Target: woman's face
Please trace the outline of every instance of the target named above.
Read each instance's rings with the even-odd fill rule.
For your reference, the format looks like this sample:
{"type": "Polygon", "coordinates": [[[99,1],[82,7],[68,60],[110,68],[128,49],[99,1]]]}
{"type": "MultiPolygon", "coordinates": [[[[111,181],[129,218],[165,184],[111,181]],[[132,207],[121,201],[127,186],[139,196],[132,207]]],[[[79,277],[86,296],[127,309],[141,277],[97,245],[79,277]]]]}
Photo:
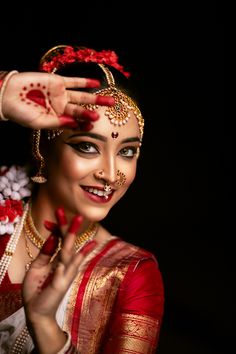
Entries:
{"type": "Polygon", "coordinates": [[[67,129],[58,137],[53,141],[46,161],[48,172],[46,188],[52,204],[59,206],[63,205],[67,212],[78,213],[82,215],[86,218],[93,221],[98,221],[103,219],[109,211],[125,193],[134,179],[136,172],[137,158],[136,154],[140,143],[140,133],[137,120],[132,111],[129,121],[123,126],[119,127],[112,124],[105,114],[106,107],[102,107],[98,109],[100,116],[99,120],[94,123],[93,129],[88,132],[67,129]],[[104,193],[104,187],[106,182],[110,185],[112,192],[106,196],[104,193]]]}

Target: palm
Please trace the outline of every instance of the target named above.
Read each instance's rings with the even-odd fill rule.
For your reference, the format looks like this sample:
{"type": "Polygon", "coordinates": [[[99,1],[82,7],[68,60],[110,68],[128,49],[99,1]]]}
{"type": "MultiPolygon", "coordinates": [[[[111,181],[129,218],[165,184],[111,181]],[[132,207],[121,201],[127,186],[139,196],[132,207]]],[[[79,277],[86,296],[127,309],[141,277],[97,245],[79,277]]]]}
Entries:
{"type": "Polygon", "coordinates": [[[60,126],[60,122],[58,118],[62,115],[70,116],[78,119],[86,109],[79,104],[96,103],[96,95],[79,91],[72,90],[75,88],[84,88],[88,83],[88,79],[82,78],[65,77],[53,74],[32,72],[14,74],[9,81],[4,92],[3,100],[5,117],[10,119],[23,126],[36,129],[47,128],[56,128],[60,126]]]}

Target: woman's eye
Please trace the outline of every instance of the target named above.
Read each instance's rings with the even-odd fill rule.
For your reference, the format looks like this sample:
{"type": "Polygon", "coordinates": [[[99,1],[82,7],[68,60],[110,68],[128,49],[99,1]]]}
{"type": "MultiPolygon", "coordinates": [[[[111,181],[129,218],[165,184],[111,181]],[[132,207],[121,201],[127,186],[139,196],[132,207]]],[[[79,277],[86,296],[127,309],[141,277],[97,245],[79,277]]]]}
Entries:
{"type": "Polygon", "coordinates": [[[98,150],[94,144],[87,142],[82,142],[74,144],[69,144],[78,151],[83,153],[87,153],[91,154],[99,152],[98,151],[98,150]]]}
{"type": "Polygon", "coordinates": [[[136,155],[137,149],[138,148],[132,147],[125,147],[127,148],[123,148],[119,153],[121,156],[125,157],[130,158],[134,157],[135,153],[136,155]]]}

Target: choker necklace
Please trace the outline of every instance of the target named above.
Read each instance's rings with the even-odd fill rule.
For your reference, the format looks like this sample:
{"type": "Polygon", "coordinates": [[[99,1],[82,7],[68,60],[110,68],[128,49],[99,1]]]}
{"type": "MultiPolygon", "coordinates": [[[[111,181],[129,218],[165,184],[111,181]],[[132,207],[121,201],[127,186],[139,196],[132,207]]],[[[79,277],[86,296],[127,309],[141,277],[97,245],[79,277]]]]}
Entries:
{"type": "MultiPolygon", "coordinates": [[[[46,240],[42,237],[36,228],[33,221],[30,208],[29,209],[26,216],[24,224],[24,230],[27,237],[38,249],[41,249],[43,245],[46,240]]],[[[87,229],[83,232],[76,235],[76,239],[74,245],[75,252],[77,252],[88,242],[94,238],[96,234],[98,229],[98,225],[96,222],[92,222],[87,229]]],[[[57,249],[56,248],[55,253],[57,253],[52,256],[53,260],[59,251],[60,251],[61,247],[61,238],[59,238],[57,249]]]]}

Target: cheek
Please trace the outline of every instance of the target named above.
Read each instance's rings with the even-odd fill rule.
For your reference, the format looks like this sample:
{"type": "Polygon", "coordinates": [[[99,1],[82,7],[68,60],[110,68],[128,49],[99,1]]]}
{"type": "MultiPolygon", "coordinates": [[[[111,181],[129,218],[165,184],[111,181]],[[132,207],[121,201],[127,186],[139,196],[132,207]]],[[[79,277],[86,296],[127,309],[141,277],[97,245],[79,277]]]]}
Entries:
{"type": "Polygon", "coordinates": [[[124,173],[126,178],[125,187],[129,187],[132,183],[134,181],[136,174],[137,164],[136,160],[131,166],[127,166],[126,168],[120,169],[120,171],[124,173]]]}
{"type": "Polygon", "coordinates": [[[79,156],[71,150],[66,148],[66,149],[62,151],[54,157],[53,162],[53,169],[52,167],[53,174],[57,176],[57,179],[64,178],[68,181],[76,180],[77,181],[84,178],[89,174],[96,168],[96,162],[92,159],[85,159],[79,156]]]}

